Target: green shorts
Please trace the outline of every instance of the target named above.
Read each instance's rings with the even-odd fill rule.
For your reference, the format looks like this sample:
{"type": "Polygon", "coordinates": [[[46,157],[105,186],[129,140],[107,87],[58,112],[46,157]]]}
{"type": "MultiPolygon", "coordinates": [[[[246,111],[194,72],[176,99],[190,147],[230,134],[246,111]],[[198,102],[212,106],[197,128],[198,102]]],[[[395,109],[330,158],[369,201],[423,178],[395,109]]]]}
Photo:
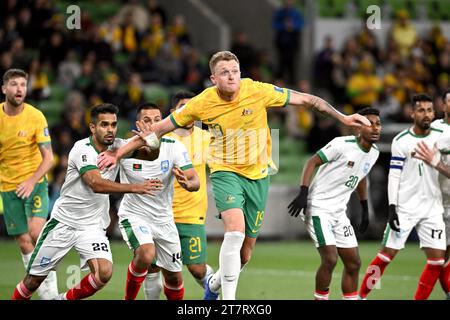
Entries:
{"type": "Polygon", "coordinates": [[[226,210],[234,208],[239,208],[243,210],[245,221],[245,230],[246,236],[253,238],[257,238],[264,216],[264,212],[267,199],[270,179],[269,176],[256,180],[251,180],[233,172],[222,171],[218,171],[211,174],[212,186],[217,209],[220,217],[220,213],[226,210]]]}
{"type": "Polygon", "coordinates": [[[49,212],[49,207],[48,184],[46,178],[43,182],[36,184],[32,193],[27,199],[22,199],[17,196],[16,191],[0,192],[2,198],[4,210],[4,217],[7,230],[7,233],[12,236],[23,234],[28,232],[28,218],[39,217],[47,219],[49,212]]]}
{"type": "Polygon", "coordinates": [[[207,244],[205,224],[195,224],[175,223],[178,230],[181,245],[182,253],[182,261],[184,265],[201,264],[206,263],[207,254],[206,250],[207,244]]]}

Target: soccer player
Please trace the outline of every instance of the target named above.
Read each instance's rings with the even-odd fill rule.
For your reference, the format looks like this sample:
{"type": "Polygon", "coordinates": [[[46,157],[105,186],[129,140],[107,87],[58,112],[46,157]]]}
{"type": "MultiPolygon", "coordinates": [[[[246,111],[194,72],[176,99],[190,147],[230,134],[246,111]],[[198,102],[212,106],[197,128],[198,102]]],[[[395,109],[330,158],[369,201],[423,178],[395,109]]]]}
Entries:
{"type": "Polygon", "coordinates": [[[316,300],[328,300],[332,274],[337,262],[338,256],[342,259],[344,266],[342,278],[343,300],[357,300],[358,277],[360,266],[360,260],[357,241],[353,228],[346,214],[347,204],[353,191],[357,190],[362,208],[362,215],[359,230],[361,234],[365,232],[369,224],[366,177],[378,158],[379,151],[375,144],[380,139],[381,125],[378,109],[366,108],[359,111],[358,113],[367,117],[373,126],[361,128],[358,136],[347,136],[335,138],[308,160],[303,170],[300,191],[296,198],[288,205],[289,213],[296,218],[302,210],[302,217],[305,222],[307,229],[319,252],[321,259],[321,264],[317,271],[314,296],[316,300]],[[311,182],[314,171],[319,166],[318,172],[311,182]]]}
{"type": "MultiPolygon", "coordinates": [[[[174,138],[182,143],[188,151],[192,163],[200,179],[200,189],[196,192],[189,192],[182,188],[179,183],[175,182],[172,208],[175,222],[180,238],[182,253],[182,260],[196,281],[203,289],[205,277],[214,271],[206,262],[207,241],[206,237],[205,222],[208,203],[206,179],[206,166],[207,154],[210,141],[210,133],[191,124],[185,127],[176,129],[171,133],[165,136],[174,138]]],[[[145,298],[148,300],[158,300],[162,289],[162,283],[159,268],[152,266],[147,275],[143,285],[145,298]]],[[[189,100],[195,96],[192,92],[180,91],[173,96],[172,103],[173,108],[171,112],[183,107],[189,100]]]]}
{"type": "Polygon", "coordinates": [[[367,270],[359,291],[359,297],[364,300],[382,275],[386,267],[403,247],[412,229],[416,227],[420,241],[420,246],[427,258],[427,263],[421,275],[414,299],[421,300],[428,298],[441,272],[444,262],[446,243],[444,229],[442,195],[439,187],[438,172],[412,156],[418,142],[422,141],[430,146],[434,145],[443,131],[430,126],[434,116],[432,98],[425,94],[413,95],[413,106],[412,117],[414,125],[410,128],[401,132],[393,139],[391,147],[392,151],[388,183],[389,219],[383,238],[381,250],[370,264],[367,270]]]}
{"type": "MultiPolygon", "coordinates": [[[[7,232],[10,236],[14,236],[21,252],[23,262],[26,269],[38,237],[47,219],[49,212],[48,181],[45,175],[53,165],[53,155],[47,122],[42,112],[31,105],[24,102],[27,92],[27,86],[28,74],[21,69],[8,69],[3,76],[2,91],[6,98],[0,106],[0,192],[4,207],[4,216],[7,232]]],[[[58,295],[56,272],[51,272],[48,278],[37,290],[40,298],[46,300],[51,299],[58,295]]]]}
{"type": "MultiPolygon", "coordinates": [[[[125,194],[121,202],[118,213],[120,230],[125,241],[134,252],[134,256],[128,267],[125,294],[125,300],[134,300],[145,278],[153,260],[156,255],[156,265],[161,268],[164,275],[164,292],[168,300],[183,300],[184,290],[182,275],[181,248],[179,236],[174,220],[172,209],[172,204],[174,179],[175,177],[182,188],[190,192],[199,190],[200,181],[184,145],[180,142],[169,137],[164,137],[159,148],[154,150],[138,150],[147,154],[147,160],[129,159],[122,160],[120,164],[120,181],[138,183],[148,180],[158,182],[161,187],[156,193],[155,198],[144,195],[125,194]]],[[[137,108],[137,120],[149,125],[161,121],[162,117],[160,109],[154,103],[145,103],[137,108]]]]}
{"type": "Polygon", "coordinates": [[[441,286],[446,294],[448,300],[450,297],[450,214],[450,131],[450,90],[447,90],[442,96],[445,107],[445,118],[435,120],[432,124],[433,127],[444,131],[444,134],[442,135],[437,143],[436,148],[438,152],[435,152],[424,143],[419,144],[414,156],[422,160],[436,169],[440,173],[439,178],[440,186],[443,198],[444,212],[444,220],[446,227],[446,237],[447,245],[445,257],[445,263],[439,279],[441,286]]]}
{"type": "Polygon", "coordinates": [[[80,263],[82,268],[89,266],[91,273],[84,277],[79,284],[55,298],[59,300],[75,300],[89,297],[102,288],[109,280],[112,274],[112,259],[109,242],[105,232],[105,218],[109,216],[109,202],[108,193],[121,193],[132,192],[152,195],[155,183],[148,181],[137,184],[122,184],[114,182],[117,170],[100,172],[96,165],[98,153],[110,148],[117,147],[120,143],[119,139],[115,140],[117,129],[117,118],[118,108],[111,104],[101,104],[96,106],[91,110],[90,137],[77,141],[69,154],[67,174],[61,190],[61,195],[56,202],[51,214],[51,218],[45,225],[38,239],[30,260],[25,278],[15,288],[12,299],[17,300],[28,300],[46,277],[50,271],[54,270],[71,248],[75,248],[81,259],[80,263]]]}
{"type": "Polygon", "coordinates": [[[153,148],[158,148],[158,139],[165,134],[179,127],[183,127],[197,120],[207,124],[212,135],[208,161],[211,172],[211,178],[216,206],[224,225],[225,232],[219,256],[219,268],[214,275],[209,276],[205,283],[205,299],[216,299],[221,287],[223,300],[235,300],[240,270],[249,260],[262,224],[269,185],[268,166],[271,150],[271,139],[267,121],[267,107],[282,107],[287,105],[308,106],[349,126],[371,125],[366,117],[356,114],[347,116],[339,112],[321,98],[249,79],[241,79],[239,62],[236,56],[228,50],[214,53],[209,62],[211,74],[210,78],[214,86],[206,89],[168,117],[152,126],[150,131],[142,130],[122,149],[113,154],[104,152],[99,159],[99,166],[114,166],[123,155],[146,144],[153,148]]]}

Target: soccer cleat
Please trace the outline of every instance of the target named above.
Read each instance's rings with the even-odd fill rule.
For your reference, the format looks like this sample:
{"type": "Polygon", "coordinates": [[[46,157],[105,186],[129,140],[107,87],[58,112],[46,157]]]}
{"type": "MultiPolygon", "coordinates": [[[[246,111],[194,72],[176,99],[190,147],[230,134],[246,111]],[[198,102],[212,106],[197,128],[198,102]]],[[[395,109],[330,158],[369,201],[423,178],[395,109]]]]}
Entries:
{"type": "Polygon", "coordinates": [[[209,285],[209,281],[214,274],[209,274],[205,280],[204,285],[204,295],[203,300],[218,300],[219,296],[218,293],[213,292],[210,288],[209,285]]]}

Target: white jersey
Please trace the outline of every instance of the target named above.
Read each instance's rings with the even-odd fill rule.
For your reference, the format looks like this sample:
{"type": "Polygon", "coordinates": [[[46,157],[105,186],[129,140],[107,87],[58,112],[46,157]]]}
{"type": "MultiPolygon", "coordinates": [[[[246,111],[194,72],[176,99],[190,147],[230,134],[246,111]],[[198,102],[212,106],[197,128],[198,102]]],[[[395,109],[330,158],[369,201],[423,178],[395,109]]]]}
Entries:
{"type": "Polygon", "coordinates": [[[173,220],[172,202],[173,198],[173,190],[174,176],[171,169],[175,166],[183,170],[185,170],[193,167],[190,158],[184,145],[180,142],[172,138],[164,137],[160,141],[159,155],[157,159],[150,161],[130,158],[121,160],[120,165],[120,178],[122,183],[141,183],[147,180],[159,180],[163,185],[162,189],[154,192],[155,196],[136,194],[125,194],[121,202],[118,214],[121,220],[127,218],[128,215],[135,215],[143,217],[152,223],[159,224],[167,223],[173,220]]]}
{"type": "Polygon", "coordinates": [[[391,147],[391,154],[390,171],[395,170],[400,170],[400,181],[397,193],[398,197],[397,204],[398,211],[411,216],[431,217],[437,214],[443,215],[442,196],[438,180],[438,171],[412,156],[413,152],[419,141],[423,141],[431,148],[437,141],[443,132],[439,129],[431,128],[430,133],[425,136],[419,136],[413,133],[413,127],[401,132],[393,139],[391,147]]]}
{"type": "MultiPolygon", "coordinates": [[[[438,141],[438,148],[440,151],[442,156],[442,160],[445,164],[450,166],[450,124],[443,119],[438,119],[440,120],[436,120],[432,123],[432,127],[439,129],[443,131],[443,135],[441,137],[438,141]]],[[[439,179],[443,200],[443,206],[449,208],[450,206],[450,179],[441,174],[440,173],[439,179]]]]}
{"type": "Polygon", "coordinates": [[[311,209],[311,214],[314,215],[314,209],[327,211],[331,213],[345,211],[352,193],[355,189],[360,181],[367,175],[377,160],[379,155],[379,150],[374,144],[369,151],[363,150],[359,144],[355,136],[336,137],[316,153],[324,163],[318,170],[309,188],[308,205],[311,209]]]}
{"type": "MultiPolygon", "coordinates": [[[[95,225],[101,225],[104,229],[108,226],[110,221],[109,214],[109,194],[94,193],[90,187],[83,181],[82,176],[86,171],[97,169],[97,157],[99,153],[95,148],[91,137],[77,141],[74,145],[69,154],[67,172],[65,177],[65,181],[62,187],[60,196],[56,201],[52,211],[51,216],[57,220],[72,227],[80,229],[95,225]]],[[[106,169],[101,172],[101,178],[115,181],[118,171],[117,167],[110,171],[106,169]]],[[[114,144],[108,147],[109,150],[118,148],[124,143],[122,139],[116,138],[114,144]]]]}

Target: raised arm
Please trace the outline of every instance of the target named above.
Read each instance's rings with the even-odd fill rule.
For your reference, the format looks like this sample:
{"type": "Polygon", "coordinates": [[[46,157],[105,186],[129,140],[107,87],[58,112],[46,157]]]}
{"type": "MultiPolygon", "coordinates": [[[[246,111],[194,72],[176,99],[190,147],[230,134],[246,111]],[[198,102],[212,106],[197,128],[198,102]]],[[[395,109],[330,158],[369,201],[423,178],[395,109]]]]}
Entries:
{"type": "Polygon", "coordinates": [[[343,114],[337,110],[330,104],[328,102],[317,96],[305,93],[302,93],[292,90],[288,104],[294,106],[303,106],[310,107],[314,110],[322,114],[336,119],[342,123],[347,126],[356,127],[363,125],[371,126],[371,125],[368,119],[364,116],[358,114],[346,115],[343,114]]]}
{"type": "Polygon", "coordinates": [[[41,154],[42,160],[40,164],[36,170],[30,178],[24,181],[18,185],[16,189],[16,193],[19,198],[28,198],[32,192],[36,184],[53,166],[53,158],[54,160],[51,144],[50,142],[46,143],[42,143],[37,145],[41,154]]]}
{"type": "Polygon", "coordinates": [[[310,158],[306,163],[303,169],[299,194],[297,196],[288,206],[289,211],[289,215],[297,217],[302,210],[304,215],[307,205],[307,200],[309,189],[310,184],[312,179],[312,177],[316,168],[323,164],[322,159],[316,154],[310,158]]]}

